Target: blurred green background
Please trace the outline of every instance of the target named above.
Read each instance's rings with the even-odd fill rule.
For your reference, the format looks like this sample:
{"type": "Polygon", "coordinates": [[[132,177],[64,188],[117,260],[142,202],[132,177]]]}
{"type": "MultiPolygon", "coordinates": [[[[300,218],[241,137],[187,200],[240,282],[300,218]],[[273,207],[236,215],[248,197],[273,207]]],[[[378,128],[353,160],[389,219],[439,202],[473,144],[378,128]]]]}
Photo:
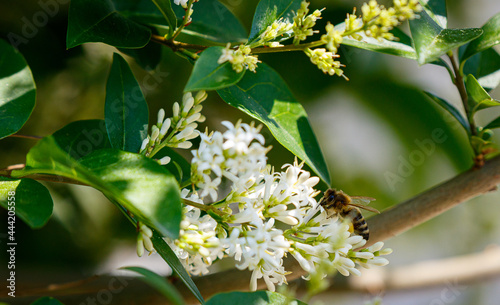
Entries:
{"type": "MultiPolygon", "coordinates": [[[[450,116],[424,98],[419,89],[429,91],[459,105],[459,96],[444,68],[430,65],[420,67],[410,60],[342,46],[339,53],[350,81],[325,75],[301,52],[263,55],[258,58],[278,70],[307,111],[331,171],[333,186],[351,194],[375,197],[374,207],[383,210],[452,177],[472,166],[472,157],[465,134],[450,116]],[[441,143],[433,142],[432,151],[426,152],[417,143],[430,141],[435,130],[443,130],[446,139],[441,143]],[[423,156],[402,174],[401,167],[417,155],[423,156]]],[[[17,221],[16,237],[20,240],[17,255],[19,282],[42,281],[48,283],[82,279],[97,273],[111,272],[121,266],[144,265],[166,274],[169,268],[157,255],[141,258],[135,256],[135,230],[101,194],[87,187],[47,183],[54,200],[54,215],[44,228],[34,231],[17,221]]],[[[65,49],[68,4],[64,4],[29,40],[18,47],[30,65],[37,85],[37,104],[30,119],[19,134],[46,136],[75,120],[103,118],[105,86],[114,48],[101,44],[87,44],[69,50],[65,49]]],[[[469,201],[402,235],[387,241],[386,245],[394,249],[388,269],[427,260],[480,252],[489,244],[500,244],[500,194],[496,192],[469,201]]],[[[157,110],[164,108],[169,115],[173,102],[181,100],[183,88],[193,66],[167,49],[162,48],[162,63],[152,72],[143,71],[130,57],[126,57],[143,89],[149,104],[151,122],[155,122],[157,110]],[[152,83],[150,73],[155,76],[152,83]]],[[[448,1],[449,27],[479,27],[500,10],[500,3],[496,0],[464,1],[448,1]]],[[[21,33],[25,20],[40,10],[39,0],[12,1],[0,0],[0,35],[3,39],[10,33],[21,33]]],[[[205,103],[203,112],[208,121],[200,128],[221,129],[222,120],[250,122],[250,118],[226,104],[213,91],[205,103]]],[[[499,277],[468,285],[452,304],[499,304],[499,277]]],[[[326,7],[317,29],[323,28],[327,21],[340,24],[354,6],[360,7],[363,1],[312,1],[311,9],[326,7]]],[[[25,155],[35,142],[27,139],[7,138],[0,142],[0,167],[25,162],[25,155]]],[[[382,304],[427,304],[439,297],[440,287],[403,292],[386,291],[382,304]]],[[[249,30],[257,0],[223,0],[249,30]]],[[[268,130],[263,129],[267,145],[273,146],[268,159],[277,168],[293,161],[293,156],[274,140],[268,130]]],[[[339,304],[360,304],[371,299],[373,294],[335,293],[321,297],[339,304]]],[[[482,112],[478,121],[483,124],[500,114],[495,108],[482,112]]],[[[0,210],[0,219],[6,219],[6,211],[0,210]]],[[[3,250],[0,256],[3,262],[7,255],[3,250]]],[[[492,95],[498,99],[500,94],[497,89],[492,95]]]]}

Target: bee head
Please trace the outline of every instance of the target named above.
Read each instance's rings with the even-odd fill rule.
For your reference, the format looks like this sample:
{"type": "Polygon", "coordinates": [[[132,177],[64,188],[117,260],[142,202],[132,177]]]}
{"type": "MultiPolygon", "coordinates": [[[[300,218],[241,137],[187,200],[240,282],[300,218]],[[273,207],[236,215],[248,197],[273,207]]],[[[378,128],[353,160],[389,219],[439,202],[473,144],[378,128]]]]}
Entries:
{"type": "Polygon", "coordinates": [[[344,192],[340,190],[338,191],[334,189],[329,189],[325,194],[325,198],[327,202],[333,203],[337,205],[346,205],[350,203],[351,201],[349,197],[344,192]]]}

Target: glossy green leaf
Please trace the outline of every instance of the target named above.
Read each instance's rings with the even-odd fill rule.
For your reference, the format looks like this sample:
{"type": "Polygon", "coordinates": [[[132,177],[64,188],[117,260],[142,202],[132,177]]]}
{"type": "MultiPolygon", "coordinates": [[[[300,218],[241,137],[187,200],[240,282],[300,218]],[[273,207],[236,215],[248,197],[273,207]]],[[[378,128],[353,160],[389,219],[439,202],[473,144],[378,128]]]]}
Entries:
{"type": "Polygon", "coordinates": [[[500,102],[492,98],[488,93],[478,82],[473,75],[468,75],[466,79],[466,87],[469,97],[469,103],[471,110],[471,116],[477,111],[487,108],[496,106],[500,106],[500,102]]]}
{"type": "Polygon", "coordinates": [[[197,299],[199,300],[201,304],[206,304],[202,296],[194,282],[181,263],[176,255],[162,237],[155,231],[153,231],[153,236],[151,240],[155,248],[158,253],[168,264],[172,269],[180,278],[197,299]]]}
{"type": "Polygon", "coordinates": [[[23,126],[28,119],[35,105],[36,91],[35,85],[31,71],[28,65],[21,54],[13,47],[0,38],[0,139],[15,133],[23,126]]]}
{"type": "MultiPolygon", "coordinates": [[[[118,48],[119,51],[125,54],[134,58],[135,62],[145,70],[147,71],[151,71],[155,69],[161,61],[162,53],[162,45],[154,42],[150,41],[147,45],[141,48],[136,49],[124,48],[118,48]]],[[[157,30],[153,29],[153,33],[157,34],[157,30]]]]}
{"type": "Polygon", "coordinates": [[[258,5],[256,9],[252,23],[251,32],[249,36],[248,43],[250,44],[258,40],[259,37],[266,29],[269,26],[275,21],[281,19],[288,22],[293,23],[294,12],[296,12],[300,8],[301,0],[261,0],[258,5]]]}
{"type": "Polygon", "coordinates": [[[177,19],[175,14],[172,8],[172,5],[170,0],[152,0],[154,3],[158,8],[164,17],[168,24],[169,30],[169,37],[170,37],[177,26],[177,19]]]}
{"type": "Polygon", "coordinates": [[[460,123],[467,133],[470,132],[470,126],[466,118],[461,114],[459,110],[454,107],[456,106],[454,106],[445,100],[431,93],[427,92],[423,92],[432,100],[447,111],[460,123]]]}
{"type": "Polygon", "coordinates": [[[143,140],[147,137],[148,125],[148,107],[146,101],[139,85],[126,61],[119,55],[115,53],[113,57],[113,61],[106,87],[105,120],[108,134],[112,147],[131,152],[138,152],[141,146],[143,140]]]}
{"type": "Polygon", "coordinates": [[[39,299],[32,303],[30,304],[33,305],[65,305],[56,299],[51,297],[43,297],[39,299]]]}
{"type": "Polygon", "coordinates": [[[447,28],[447,18],[446,1],[444,0],[422,0],[419,2],[423,5],[422,6],[426,12],[439,26],[443,28],[447,28]]]}
{"type": "Polygon", "coordinates": [[[167,165],[162,165],[171,173],[172,173],[181,186],[185,186],[185,185],[190,183],[191,173],[191,164],[182,156],[176,152],[176,151],[169,147],[163,147],[159,152],[154,155],[155,159],[160,159],[166,156],[170,156],[171,160],[167,165]]]}
{"type": "Polygon", "coordinates": [[[226,62],[219,64],[217,61],[223,53],[224,47],[213,46],[202,52],[200,57],[196,61],[190,77],[184,90],[185,92],[201,90],[215,90],[225,88],[234,85],[240,81],[245,73],[245,70],[239,73],[238,73],[232,69],[232,63],[226,62]]]}
{"type": "Polygon", "coordinates": [[[492,121],[483,128],[487,129],[491,129],[500,128],[500,117],[497,117],[496,119],[492,121]]]}
{"type": "Polygon", "coordinates": [[[292,301],[295,301],[294,304],[301,305],[305,305],[307,304],[298,300],[292,300],[283,295],[276,292],[264,291],[256,291],[254,292],[234,292],[220,293],[215,295],[207,301],[206,305],[232,305],[236,304],[241,305],[287,305],[292,304],[292,301]]]}
{"type": "Polygon", "coordinates": [[[457,48],[478,37],[482,34],[482,30],[477,28],[461,29],[442,29],[425,11],[419,13],[420,17],[410,21],[410,28],[417,56],[417,61],[420,65],[432,62],[448,52],[457,48]]]}
{"type": "Polygon", "coordinates": [[[111,0],[72,0],[70,4],[66,45],[68,49],[87,42],[102,42],[116,47],[127,48],[139,48],[145,46],[150,39],[151,33],[150,29],[127,18],[118,11],[111,0]]]}
{"type": "MultiPolygon", "coordinates": [[[[245,43],[247,36],[247,32],[240,22],[228,8],[217,0],[203,0],[193,4],[194,11],[192,18],[192,23],[187,26],[182,33],[188,36],[194,37],[202,41],[215,42],[220,43],[225,45],[227,42],[238,43],[245,43]]],[[[185,13],[184,9],[180,6],[174,4],[173,8],[178,20],[182,20],[185,13]]]]}
{"type": "MultiPolygon", "coordinates": [[[[412,59],[416,59],[416,53],[411,44],[411,39],[403,32],[395,27],[392,32],[398,39],[397,41],[384,40],[380,41],[374,38],[367,36],[363,33],[358,34],[363,37],[362,41],[347,37],[343,37],[343,44],[354,47],[377,52],[412,59]]],[[[336,29],[341,30],[345,29],[345,21],[335,26],[336,29]]]]}
{"type": "Polygon", "coordinates": [[[28,153],[25,169],[11,172],[13,177],[21,177],[31,174],[45,174],[62,176],[92,186],[127,209],[139,220],[154,228],[166,236],[177,238],[179,233],[181,217],[180,193],[178,185],[174,177],[165,169],[155,161],[141,155],[114,149],[103,149],[95,151],[76,161],[59,146],[53,135],[39,141],[28,153]]]}
{"type": "Polygon", "coordinates": [[[164,295],[172,304],[177,305],[181,305],[185,304],[182,297],[175,287],[171,284],[163,277],[147,269],[139,267],[124,267],[120,269],[129,270],[135,272],[144,276],[138,278],[140,279],[154,288],[164,295]]]}
{"type": "MultiPolygon", "coordinates": [[[[179,38],[180,41],[209,45],[215,43],[224,45],[228,42],[237,43],[242,43],[246,41],[247,33],[245,29],[231,11],[223,4],[216,0],[205,0],[194,3],[194,12],[192,16],[192,21],[183,31],[179,38]]],[[[157,28],[163,32],[168,35],[171,28],[165,17],[155,4],[150,0],[113,0],[114,7],[123,15],[133,20],[157,28]]],[[[172,9],[177,19],[177,25],[181,22],[186,11],[180,5],[171,5],[172,9]]],[[[162,9],[166,12],[169,10],[164,8],[162,9]]]]}
{"type": "Polygon", "coordinates": [[[470,57],[465,63],[463,67],[463,72],[465,75],[472,74],[477,80],[480,85],[488,91],[492,90],[497,87],[500,83],[500,56],[497,51],[493,48],[489,48],[470,57]]]}
{"type": "Polygon", "coordinates": [[[461,59],[461,61],[467,60],[468,58],[477,53],[492,47],[500,43],[500,13],[498,13],[490,19],[485,23],[481,29],[483,30],[483,35],[476,39],[471,42],[467,47],[461,59]]]}
{"type": "Polygon", "coordinates": [[[6,209],[10,210],[15,209],[15,215],[22,220],[33,229],[39,228],[45,225],[51,216],[53,208],[53,204],[51,196],[47,188],[40,183],[34,180],[26,178],[20,180],[16,180],[3,177],[0,177],[0,205],[6,209]]]}
{"type": "Polygon", "coordinates": [[[223,100],[230,105],[239,109],[265,124],[277,140],[286,148],[309,165],[323,181],[330,185],[330,177],[326,163],[315,135],[307,118],[307,114],[301,104],[297,101],[280,75],[266,64],[260,63],[257,69],[257,73],[246,73],[242,80],[236,85],[217,91],[223,100]]]}
{"type": "Polygon", "coordinates": [[[112,148],[108,138],[104,120],[83,120],[81,121],[77,121],[70,123],[54,133],[53,136],[59,147],[69,155],[73,159],[77,160],[99,149],[112,148]]]}

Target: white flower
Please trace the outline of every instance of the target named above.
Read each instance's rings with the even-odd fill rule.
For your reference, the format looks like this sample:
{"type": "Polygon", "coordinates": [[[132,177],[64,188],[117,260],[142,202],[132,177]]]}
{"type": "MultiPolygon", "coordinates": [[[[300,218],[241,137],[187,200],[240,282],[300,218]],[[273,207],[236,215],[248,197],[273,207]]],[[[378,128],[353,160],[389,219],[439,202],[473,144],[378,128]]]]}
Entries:
{"type": "Polygon", "coordinates": [[[206,197],[204,196],[210,195],[212,201],[216,201],[217,199],[217,189],[221,182],[221,178],[219,177],[216,178],[212,180],[208,175],[204,174],[203,175],[203,182],[199,183],[198,185],[202,191],[200,195],[201,198],[206,197]]]}
{"type": "Polygon", "coordinates": [[[174,2],[176,5],[180,5],[184,8],[187,8],[187,3],[190,1],[188,0],[174,0],[174,2]]]}

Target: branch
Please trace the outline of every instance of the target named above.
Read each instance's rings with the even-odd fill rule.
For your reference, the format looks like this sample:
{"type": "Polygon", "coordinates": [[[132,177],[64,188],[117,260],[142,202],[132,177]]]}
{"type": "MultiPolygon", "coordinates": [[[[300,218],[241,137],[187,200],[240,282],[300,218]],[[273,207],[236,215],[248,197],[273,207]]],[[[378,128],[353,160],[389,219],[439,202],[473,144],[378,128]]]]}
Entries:
{"type": "MultiPolygon", "coordinates": [[[[366,247],[378,241],[382,241],[402,233],[446,211],[464,201],[496,189],[496,185],[500,184],[500,155],[487,162],[482,168],[468,171],[449,180],[367,220],[370,230],[370,238],[366,247]]],[[[207,298],[216,293],[232,290],[248,290],[251,272],[232,269],[198,278],[194,280],[203,296],[207,298]]],[[[122,301],[126,304],[131,301],[147,299],[150,304],[166,304],[165,299],[151,288],[136,289],[136,284],[142,287],[138,281],[122,278],[128,282],[128,287],[113,297],[122,301]]],[[[38,293],[35,295],[70,295],[74,299],[78,297],[74,293],[84,293],[88,295],[95,295],[101,290],[107,288],[111,279],[106,277],[89,287],[73,287],[72,291],[55,289],[45,290],[45,294],[38,293]]],[[[423,265],[429,266],[436,277],[431,281],[430,276],[426,279],[413,278],[414,283],[391,280],[391,285],[387,284],[387,289],[401,289],[415,286],[419,283],[437,283],[440,272],[434,265],[423,265]]],[[[285,261],[285,270],[292,272],[288,277],[288,281],[294,280],[306,274],[292,257],[285,261]]],[[[187,304],[197,304],[196,300],[179,279],[174,284],[183,295],[187,304]]],[[[474,278],[474,271],[478,274],[487,272],[488,262],[484,268],[479,268],[477,264],[470,264],[474,270],[468,269],[460,270],[465,274],[463,278],[474,278]]],[[[23,291],[23,295],[34,296],[27,287],[17,291],[23,291]]],[[[265,288],[263,281],[258,281],[259,289],[265,288]]],[[[83,296],[79,296],[83,301],[83,296]]]]}

